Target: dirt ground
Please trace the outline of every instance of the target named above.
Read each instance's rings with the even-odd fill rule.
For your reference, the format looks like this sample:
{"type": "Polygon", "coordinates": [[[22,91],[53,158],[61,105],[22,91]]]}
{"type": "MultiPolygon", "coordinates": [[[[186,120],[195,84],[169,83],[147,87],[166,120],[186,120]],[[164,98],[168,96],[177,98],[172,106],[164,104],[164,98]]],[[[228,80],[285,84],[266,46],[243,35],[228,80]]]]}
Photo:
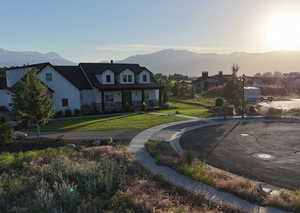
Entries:
{"type": "Polygon", "coordinates": [[[282,187],[293,189],[300,189],[300,124],[287,122],[262,122],[264,121],[241,123],[238,121],[231,121],[225,124],[203,128],[186,133],[181,139],[180,143],[185,150],[198,152],[201,159],[217,167],[246,177],[282,187]]]}

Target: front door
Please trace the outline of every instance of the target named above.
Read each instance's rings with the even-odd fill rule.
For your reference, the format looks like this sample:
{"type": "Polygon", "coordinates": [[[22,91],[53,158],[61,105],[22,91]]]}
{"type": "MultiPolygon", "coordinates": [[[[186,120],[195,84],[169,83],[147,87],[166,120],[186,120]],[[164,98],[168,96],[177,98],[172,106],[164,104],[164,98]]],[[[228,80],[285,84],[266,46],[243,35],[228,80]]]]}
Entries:
{"type": "Polygon", "coordinates": [[[129,111],[131,107],[132,103],[132,95],[131,91],[122,91],[122,102],[123,108],[125,111],[129,111]]]}

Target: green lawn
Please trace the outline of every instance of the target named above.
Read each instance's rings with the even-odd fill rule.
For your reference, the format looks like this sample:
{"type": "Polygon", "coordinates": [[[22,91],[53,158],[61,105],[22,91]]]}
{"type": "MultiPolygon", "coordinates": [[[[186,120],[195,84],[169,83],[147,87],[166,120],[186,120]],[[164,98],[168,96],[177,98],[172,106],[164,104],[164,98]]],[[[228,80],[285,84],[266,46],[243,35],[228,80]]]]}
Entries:
{"type": "Polygon", "coordinates": [[[183,120],[187,120],[185,118],[181,118],[173,116],[164,116],[145,114],[128,114],[130,115],[116,116],[105,118],[78,118],[62,120],[56,120],[52,121],[41,129],[44,131],[90,131],[109,130],[132,129],[144,129],[161,124],[166,123],[183,120]]]}
{"type": "Polygon", "coordinates": [[[181,114],[193,116],[200,117],[208,117],[213,115],[213,113],[209,112],[208,108],[204,107],[200,105],[194,104],[185,103],[177,102],[171,102],[169,103],[170,107],[174,108],[175,109],[158,110],[157,112],[163,113],[174,114],[175,114],[177,110],[180,114],[181,114]]]}

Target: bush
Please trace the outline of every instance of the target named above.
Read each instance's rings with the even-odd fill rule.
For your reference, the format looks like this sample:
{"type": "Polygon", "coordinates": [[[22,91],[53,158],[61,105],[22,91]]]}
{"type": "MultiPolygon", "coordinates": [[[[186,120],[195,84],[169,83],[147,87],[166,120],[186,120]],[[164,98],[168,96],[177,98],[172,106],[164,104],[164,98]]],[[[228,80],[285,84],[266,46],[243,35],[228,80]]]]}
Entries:
{"type": "Polygon", "coordinates": [[[60,118],[58,117],[63,117],[64,115],[63,111],[58,111],[55,113],[55,117],[60,118]]]}
{"type": "Polygon", "coordinates": [[[73,111],[73,115],[78,116],[82,113],[81,112],[79,109],[74,109],[73,111]]]}
{"type": "Polygon", "coordinates": [[[88,105],[86,104],[81,106],[81,113],[85,115],[90,115],[95,114],[99,111],[97,111],[97,107],[96,103],[91,104],[93,105],[88,105]]]}
{"type": "Polygon", "coordinates": [[[250,106],[248,110],[248,113],[251,114],[256,114],[257,112],[254,106],[250,106]]]}
{"type": "Polygon", "coordinates": [[[145,112],[149,111],[149,107],[147,103],[143,102],[142,105],[142,110],[145,112]]]}
{"type": "Polygon", "coordinates": [[[72,115],[72,110],[70,109],[66,109],[65,112],[65,116],[67,117],[71,117],[72,115]]]}
{"type": "Polygon", "coordinates": [[[222,107],[224,104],[224,100],[221,98],[217,98],[215,101],[215,106],[218,107],[222,107]]]}
{"type": "Polygon", "coordinates": [[[189,165],[191,165],[196,159],[197,158],[197,154],[193,152],[185,152],[183,156],[183,162],[189,165]]]}
{"type": "Polygon", "coordinates": [[[9,144],[13,143],[14,134],[13,129],[6,124],[0,124],[0,145],[9,144]]]}

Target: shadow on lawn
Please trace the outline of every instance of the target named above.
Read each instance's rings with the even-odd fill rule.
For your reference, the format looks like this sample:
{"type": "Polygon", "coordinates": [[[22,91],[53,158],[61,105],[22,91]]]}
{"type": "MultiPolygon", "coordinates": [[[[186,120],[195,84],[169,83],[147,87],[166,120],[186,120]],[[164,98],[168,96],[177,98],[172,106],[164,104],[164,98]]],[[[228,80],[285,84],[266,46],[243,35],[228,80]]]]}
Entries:
{"type": "Polygon", "coordinates": [[[55,121],[49,123],[49,127],[47,127],[47,125],[41,130],[46,131],[59,131],[63,132],[66,131],[70,131],[79,129],[84,128],[91,125],[98,123],[110,121],[117,120],[121,119],[138,115],[139,114],[130,114],[126,115],[119,116],[121,115],[119,115],[106,118],[93,118],[87,119],[81,118],[69,120],[65,120],[55,121]],[[75,125],[74,127],[69,127],[63,128],[64,126],[75,125]],[[79,125],[77,125],[81,123],[83,124],[79,125]],[[55,127],[50,127],[53,126],[55,127]]]}

